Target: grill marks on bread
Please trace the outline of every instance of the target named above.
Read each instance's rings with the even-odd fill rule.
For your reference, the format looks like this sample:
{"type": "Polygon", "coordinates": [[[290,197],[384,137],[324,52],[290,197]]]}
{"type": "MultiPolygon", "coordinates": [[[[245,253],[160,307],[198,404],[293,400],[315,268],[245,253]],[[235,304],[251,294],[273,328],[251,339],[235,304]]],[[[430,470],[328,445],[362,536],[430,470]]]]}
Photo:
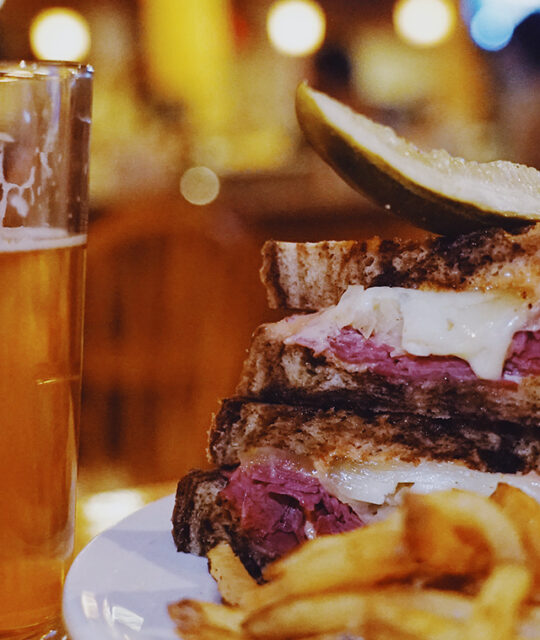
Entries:
{"type": "Polygon", "coordinates": [[[172,517],[173,535],[178,550],[188,550],[197,555],[204,555],[219,542],[227,538],[227,529],[230,528],[230,523],[222,517],[216,519],[208,517],[214,510],[218,494],[227,485],[227,480],[220,470],[203,471],[199,470],[194,470],[182,478],[178,484],[177,495],[182,499],[176,499],[172,517]]]}
{"type": "Polygon", "coordinates": [[[424,461],[456,462],[481,471],[507,473],[525,473],[538,468],[540,460],[540,445],[535,430],[501,421],[485,424],[480,421],[465,421],[461,419],[435,419],[398,413],[376,414],[365,407],[361,410],[352,410],[338,406],[325,408],[302,405],[264,403],[242,398],[232,398],[224,401],[215,421],[210,444],[210,453],[215,464],[228,467],[239,464],[241,457],[254,448],[269,447],[285,450],[296,456],[351,458],[358,460],[396,460],[413,463],[424,461]]]}
{"type": "Polygon", "coordinates": [[[272,308],[281,308],[315,310],[336,304],[349,285],[406,287],[462,290],[466,289],[517,288],[525,296],[540,297],[540,239],[540,225],[535,225],[522,232],[514,234],[500,229],[489,229],[475,232],[454,238],[434,237],[421,242],[393,240],[381,240],[378,236],[365,241],[327,241],[315,243],[291,243],[275,241],[266,241],[262,251],[263,260],[261,278],[267,290],[268,302],[272,308]]]}

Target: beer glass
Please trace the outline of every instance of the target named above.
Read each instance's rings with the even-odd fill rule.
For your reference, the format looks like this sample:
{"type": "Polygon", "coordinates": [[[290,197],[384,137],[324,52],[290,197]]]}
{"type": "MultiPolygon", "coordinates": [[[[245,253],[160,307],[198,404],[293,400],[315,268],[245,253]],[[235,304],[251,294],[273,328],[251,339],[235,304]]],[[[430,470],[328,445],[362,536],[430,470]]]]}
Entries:
{"type": "Polygon", "coordinates": [[[60,613],[63,576],[73,545],[77,445],[78,437],[87,209],[88,160],[92,75],[91,67],[58,63],[0,62],[0,638],[39,638],[60,613]]]}

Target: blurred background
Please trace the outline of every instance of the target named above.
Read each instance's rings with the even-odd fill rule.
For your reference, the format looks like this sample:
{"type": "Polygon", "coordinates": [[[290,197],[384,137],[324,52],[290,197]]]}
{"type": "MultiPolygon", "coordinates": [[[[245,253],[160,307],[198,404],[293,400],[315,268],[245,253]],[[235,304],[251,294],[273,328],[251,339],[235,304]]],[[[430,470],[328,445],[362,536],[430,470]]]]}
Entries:
{"type": "Polygon", "coordinates": [[[521,0],[267,0],[67,0],[61,6],[41,0],[0,0],[0,57],[8,59],[30,58],[87,61],[95,67],[83,405],[80,435],[80,495],[103,497],[84,513],[98,528],[141,504],[146,495],[141,487],[158,486],[167,491],[191,466],[206,466],[206,433],[221,398],[233,393],[252,331],[261,322],[281,317],[268,309],[258,277],[260,247],[266,238],[302,240],[358,238],[370,235],[418,237],[421,233],[380,212],[347,186],[305,146],[294,116],[294,90],[303,79],[412,139],[420,147],[443,147],[453,154],[481,161],[503,158],[540,167],[540,0],[521,0]]]}

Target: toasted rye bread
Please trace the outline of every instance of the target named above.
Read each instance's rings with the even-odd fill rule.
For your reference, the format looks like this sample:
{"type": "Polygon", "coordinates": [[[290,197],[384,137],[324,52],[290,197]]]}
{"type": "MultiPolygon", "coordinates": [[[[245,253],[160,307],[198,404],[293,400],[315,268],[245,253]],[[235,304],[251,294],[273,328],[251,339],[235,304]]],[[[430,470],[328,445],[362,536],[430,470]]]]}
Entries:
{"type": "Polygon", "coordinates": [[[318,408],[308,406],[264,403],[242,398],[231,398],[223,401],[210,434],[209,454],[216,465],[224,467],[236,466],[251,451],[258,448],[282,449],[295,456],[322,459],[335,457],[360,461],[399,461],[416,464],[422,461],[453,462],[479,471],[503,473],[525,473],[540,469],[540,445],[537,430],[503,422],[487,423],[457,419],[431,419],[421,416],[392,413],[375,414],[366,409],[360,412],[345,408],[318,408]]]}
{"type": "Polygon", "coordinates": [[[412,379],[397,376],[387,377],[368,370],[360,371],[353,367],[349,368],[338,360],[315,354],[307,347],[287,343],[283,340],[288,334],[288,319],[281,322],[261,325],[255,332],[236,392],[237,395],[264,402],[302,404],[326,408],[338,406],[361,412],[368,406],[373,412],[395,412],[416,414],[434,418],[463,418],[482,421],[504,421],[540,428],[540,376],[530,376],[515,382],[508,380],[495,381],[475,378],[465,380],[443,377],[412,379]]]}
{"type": "Polygon", "coordinates": [[[520,233],[513,234],[501,229],[488,229],[453,238],[431,238],[422,242],[385,240],[375,237],[365,241],[329,241],[313,243],[266,242],[262,250],[263,260],[260,277],[266,288],[269,305],[273,308],[316,310],[336,304],[348,286],[354,284],[367,286],[398,286],[412,288],[451,289],[455,290],[474,289],[510,288],[535,301],[540,299],[540,224],[529,227],[520,233]]]}

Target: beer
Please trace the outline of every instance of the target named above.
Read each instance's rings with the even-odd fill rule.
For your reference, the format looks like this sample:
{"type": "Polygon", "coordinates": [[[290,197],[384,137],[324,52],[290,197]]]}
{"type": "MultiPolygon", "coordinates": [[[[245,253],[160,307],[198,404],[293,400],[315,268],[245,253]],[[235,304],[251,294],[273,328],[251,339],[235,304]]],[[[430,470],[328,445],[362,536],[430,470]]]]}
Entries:
{"type": "Polygon", "coordinates": [[[22,228],[0,228],[0,636],[16,637],[15,630],[30,629],[60,612],[64,568],[72,552],[81,366],[81,333],[86,236],[81,235],[70,236],[62,230],[22,228]]]}

